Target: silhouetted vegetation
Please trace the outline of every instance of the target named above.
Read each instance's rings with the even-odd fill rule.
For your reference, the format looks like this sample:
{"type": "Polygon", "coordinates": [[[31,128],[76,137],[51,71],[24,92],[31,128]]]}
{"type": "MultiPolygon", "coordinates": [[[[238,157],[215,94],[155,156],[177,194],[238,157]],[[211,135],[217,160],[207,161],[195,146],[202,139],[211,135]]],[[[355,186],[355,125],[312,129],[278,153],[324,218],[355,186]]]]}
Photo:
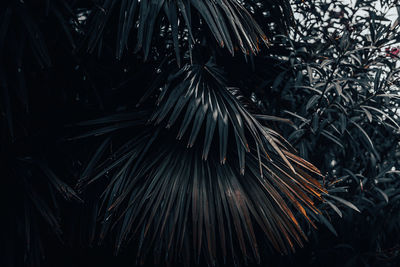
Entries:
{"type": "Polygon", "coordinates": [[[299,266],[397,266],[400,262],[400,156],[399,19],[392,23],[385,12],[395,7],[396,1],[356,1],[353,6],[338,0],[299,1],[253,0],[182,0],[18,1],[10,0],[0,4],[0,59],[1,187],[2,193],[1,266],[178,266],[232,266],[236,265],[299,266]]]}

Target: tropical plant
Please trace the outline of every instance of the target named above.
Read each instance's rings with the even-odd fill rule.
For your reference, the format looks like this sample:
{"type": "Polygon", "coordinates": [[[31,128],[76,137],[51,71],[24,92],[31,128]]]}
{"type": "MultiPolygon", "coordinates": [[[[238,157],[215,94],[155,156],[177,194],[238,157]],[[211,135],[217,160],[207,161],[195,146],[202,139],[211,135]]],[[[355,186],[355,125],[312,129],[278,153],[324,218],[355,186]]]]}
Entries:
{"type": "MultiPolygon", "coordinates": [[[[1,164],[4,213],[9,225],[2,230],[5,266],[28,265],[117,265],[136,264],[235,265],[269,262],[273,264],[319,264],[324,254],[319,250],[332,243],[321,241],[328,236],[327,229],[345,239],[353,220],[360,234],[371,229],[365,221],[376,226],[376,234],[368,252],[395,248],[395,240],[379,229],[399,231],[395,221],[399,184],[396,179],[398,172],[398,97],[395,42],[398,25],[386,25],[367,0],[350,9],[333,1],[301,2],[293,4],[295,15],[288,1],[264,0],[184,0],[16,1],[10,0],[0,4],[1,164]],[[370,20],[356,20],[359,9],[370,9],[370,20]],[[343,9],[327,17],[322,15],[335,5],[343,9]],[[352,214],[351,209],[364,212],[359,215],[352,214]],[[112,250],[121,256],[112,258],[112,250]]],[[[388,253],[368,257],[377,262],[388,253]]],[[[367,256],[361,252],[355,262],[367,256]]],[[[357,253],[362,250],[350,244],[357,253]]]]}
{"type": "MultiPolygon", "coordinates": [[[[233,1],[164,1],[120,3],[119,12],[114,12],[117,1],[105,1],[102,8],[95,11],[88,23],[89,30],[86,40],[90,51],[103,52],[101,40],[117,40],[116,58],[122,58],[131,30],[137,34],[135,51],[143,50],[143,59],[156,66],[153,81],[136,88],[143,96],[135,107],[127,103],[126,112],[80,123],[88,130],[73,139],[102,135],[106,136],[87,166],[79,182],[83,187],[106,176],[108,184],[102,196],[99,211],[103,219],[98,233],[103,240],[109,232],[114,236],[116,251],[128,239],[136,240],[137,260],[142,263],[151,258],[157,263],[167,262],[206,263],[214,266],[218,261],[236,263],[251,261],[260,262],[259,243],[272,245],[278,252],[287,253],[306,238],[295,215],[300,213],[314,226],[310,213],[321,214],[314,204],[314,198],[321,200],[325,191],[312,176],[320,176],[318,169],[297,156],[295,150],[272,128],[261,122],[252,114],[251,105],[242,92],[249,88],[236,88],[223,67],[232,60],[236,50],[244,52],[243,64],[252,59],[268,41],[266,35],[247,9],[252,7],[233,1]],[[110,155],[106,152],[110,146],[118,148],[110,155]],[[256,233],[263,233],[268,243],[262,238],[256,233]]],[[[285,22],[290,23],[291,10],[285,5],[278,5],[285,12],[275,11],[289,16],[285,22]]]]}

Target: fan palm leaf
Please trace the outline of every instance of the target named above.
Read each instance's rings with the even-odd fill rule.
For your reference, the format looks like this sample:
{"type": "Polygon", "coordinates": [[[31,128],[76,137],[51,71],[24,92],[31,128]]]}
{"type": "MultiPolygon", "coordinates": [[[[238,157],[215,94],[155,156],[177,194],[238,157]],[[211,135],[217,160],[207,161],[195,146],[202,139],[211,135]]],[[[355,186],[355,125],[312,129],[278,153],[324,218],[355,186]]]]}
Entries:
{"type": "Polygon", "coordinates": [[[199,64],[187,65],[168,77],[158,94],[156,111],[131,112],[124,115],[115,115],[82,123],[81,126],[89,127],[89,131],[79,136],[108,135],[89,164],[81,180],[82,185],[91,183],[105,176],[109,177],[108,185],[102,195],[100,238],[104,238],[114,228],[116,232],[116,250],[126,240],[133,238],[138,241],[137,259],[143,263],[151,254],[157,263],[163,259],[168,262],[182,261],[193,262],[205,259],[210,266],[220,260],[235,259],[241,261],[251,258],[256,262],[260,261],[259,243],[267,239],[276,250],[286,254],[306,238],[296,217],[299,213],[314,226],[312,218],[321,215],[314,203],[325,191],[314,176],[322,176],[316,167],[296,155],[296,151],[276,132],[257,121],[230,92],[225,84],[223,72],[210,61],[203,65],[199,64]],[[112,145],[120,148],[104,161],[105,147],[112,145]],[[257,231],[264,233],[258,238],[257,231]],[[174,126],[181,120],[180,126],[174,126]],[[184,253],[187,259],[181,258],[184,253]],[[199,135],[204,141],[200,142],[199,135]]]}

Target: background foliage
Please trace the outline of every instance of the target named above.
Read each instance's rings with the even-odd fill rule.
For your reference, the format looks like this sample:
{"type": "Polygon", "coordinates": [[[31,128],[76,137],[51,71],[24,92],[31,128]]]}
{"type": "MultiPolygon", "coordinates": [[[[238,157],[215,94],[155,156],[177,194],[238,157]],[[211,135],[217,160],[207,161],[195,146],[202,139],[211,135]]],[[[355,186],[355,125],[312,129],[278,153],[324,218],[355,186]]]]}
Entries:
{"type": "Polygon", "coordinates": [[[397,45],[399,41],[397,32],[398,20],[391,22],[387,17],[387,9],[396,7],[391,3],[382,3],[382,9],[375,9],[376,1],[359,1],[353,6],[336,1],[301,2],[293,7],[298,13],[298,30],[293,31],[291,37],[277,37],[277,43],[288,48],[290,53],[277,63],[276,78],[270,80],[267,94],[273,94],[279,101],[267,101],[259,100],[268,110],[275,110],[276,115],[292,119],[295,124],[285,130],[290,142],[294,143],[304,158],[316,164],[327,177],[323,182],[334,195],[340,196],[354,204],[361,212],[348,209],[337,211],[341,219],[329,212],[337,237],[320,231],[310,243],[307,264],[318,266],[321,261],[328,261],[334,265],[359,266],[394,266],[398,264],[399,245],[398,241],[399,231],[399,105],[397,45]]]}
{"type": "Polygon", "coordinates": [[[1,231],[1,259],[5,266],[31,265],[100,266],[183,262],[202,265],[262,264],[292,266],[396,266],[399,262],[400,161],[399,124],[398,21],[390,23],[383,12],[396,3],[389,1],[359,1],[351,6],[340,1],[199,1],[193,0],[159,1],[14,1],[0,3],[1,179],[2,209],[6,224],[1,231]],[[377,10],[377,2],[384,8],[377,10]]]}

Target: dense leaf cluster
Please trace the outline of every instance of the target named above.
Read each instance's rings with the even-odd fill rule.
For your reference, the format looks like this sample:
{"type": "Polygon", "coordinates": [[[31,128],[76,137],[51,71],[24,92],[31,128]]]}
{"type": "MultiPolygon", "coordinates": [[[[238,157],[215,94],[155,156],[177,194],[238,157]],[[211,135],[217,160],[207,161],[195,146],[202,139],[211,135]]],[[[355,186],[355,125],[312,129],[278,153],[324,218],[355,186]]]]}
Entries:
{"type": "MultiPolygon", "coordinates": [[[[393,264],[399,252],[399,146],[399,102],[397,56],[393,46],[398,41],[397,24],[390,24],[371,5],[376,1],[358,1],[354,8],[332,1],[300,1],[296,3],[274,0],[184,0],[18,1],[10,0],[0,3],[0,158],[2,209],[6,224],[1,231],[1,266],[50,265],[81,266],[123,266],[136,264],[235,265],[258,263],[309,265],[373,262],[393,264]],[[365,9],[368,15],[358,13],[365,9]]],[[[382,1],[385,8],[393,3],[382,1]]]]}
{"type": "Polygon", "coordinates": [[[399,244],[398,237],[400,233],[399,214],[400,202],[399,163],[400,155],[399,106],[400,102],[398,57],[395,50],[399,43],[398,28],[398,19],[393,22],[388,19],[386,11],[396,7],[390,2],[382,2],[382,9],[378,10],[374,6],[380,1],[358,1],[353,7],[338,1],[315,1],[296,5],[297,29],[292,32],[290,37],[282,36],[276,37],[276,45],[287,48],[289,53],[276,63],[276,78],[270,80],[267,84],[268,95],[274,95],[279,101],[274,102],[262,99],[259,101],[269,110],[274,110],[276,115],[292,119],[294,125],[282,129],[290,142],[299,150],[301,156],[315,164],[326,176],[323,183],[332,195],[339,196],[353,203],[362,213],[358,214],[351,210],[340,210],[327,200],[324,205],[334,207],[329,212],[333,226],[331,230],[337,237],[327,234],[318,234],[304,253],[309,256],[305,264],[318,264],[328,259],[333,265],[364,266],[397,266],[399,259],[399,244]],[[333,213],[337,214],[343,219],[339,219],[333,213]]]}

